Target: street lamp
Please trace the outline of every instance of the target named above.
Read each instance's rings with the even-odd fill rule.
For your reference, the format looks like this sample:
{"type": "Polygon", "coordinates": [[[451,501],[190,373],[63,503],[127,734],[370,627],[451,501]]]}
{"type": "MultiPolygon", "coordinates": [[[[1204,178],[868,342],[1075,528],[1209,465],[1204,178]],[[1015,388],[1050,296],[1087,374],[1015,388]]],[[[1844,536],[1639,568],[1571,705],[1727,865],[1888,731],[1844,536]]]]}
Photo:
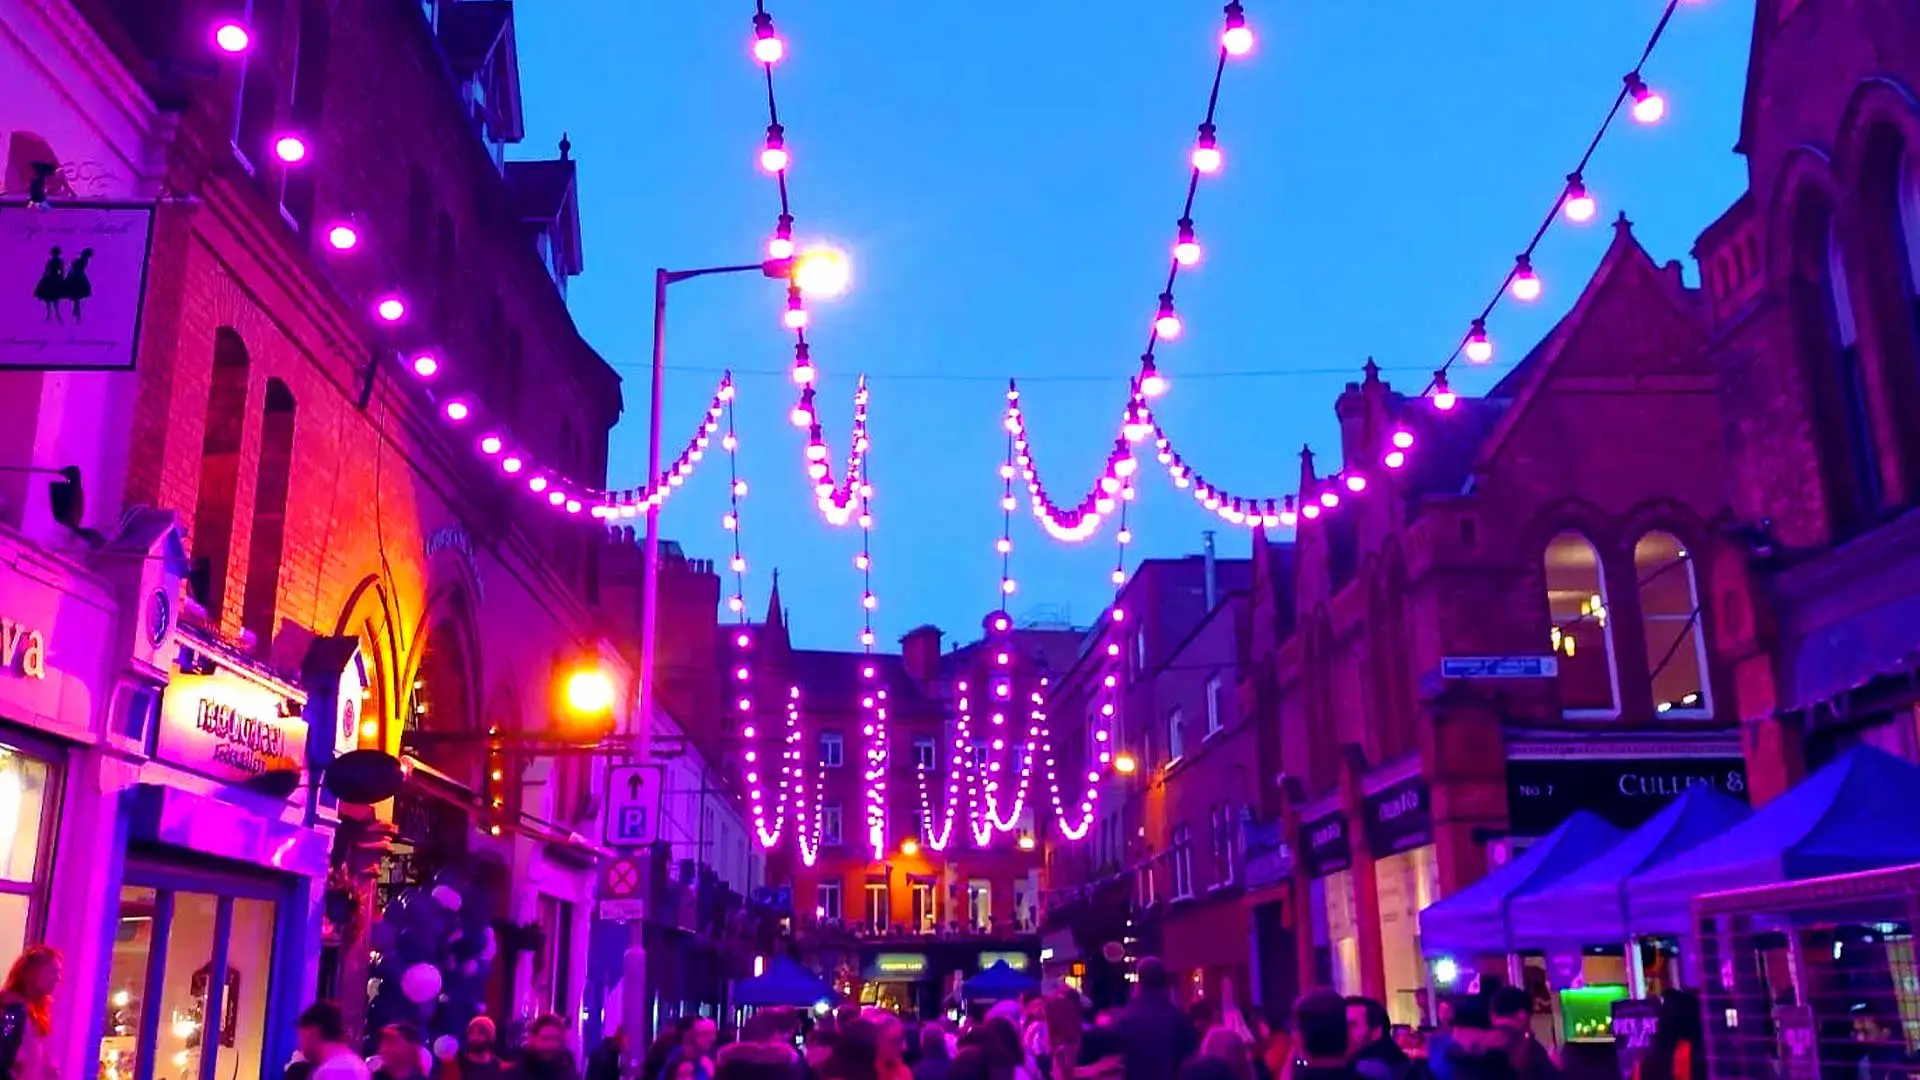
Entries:
{"type": "MultiPolygon", "coordinates": [[[[675,271],[662,268],[656,270],[650,382],[647,489],[657,482],[661,471],[666,311],[669,285],[695,278],[757,272],[770,279],[784,280],[805,295],[826,298],[844,292],[851,276],[845,254],[829,247],[815,246],[788,257],[753,263],[675,271]]],[[[655,649],[659,570],[659,499],[646,500],[643,556],[640,685],[636,745],[644,746],[652,731],[656,684],[655,649]]]]}

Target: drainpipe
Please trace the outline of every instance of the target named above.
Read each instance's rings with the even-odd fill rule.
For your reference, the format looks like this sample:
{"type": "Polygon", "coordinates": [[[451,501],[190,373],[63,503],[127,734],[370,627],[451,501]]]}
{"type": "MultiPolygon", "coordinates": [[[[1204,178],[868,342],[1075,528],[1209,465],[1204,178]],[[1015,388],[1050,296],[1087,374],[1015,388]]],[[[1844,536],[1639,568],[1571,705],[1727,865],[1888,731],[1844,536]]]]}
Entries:
{"type": "Polygon", "coordinates": [[[1212,530],[1205,530],[1203,534],[1204,564],[1204,585],[1205,611],[1210,612],[1214,609],[1217,597],[1216,560],[1215,539],[1217,534],[1212,530]]]}

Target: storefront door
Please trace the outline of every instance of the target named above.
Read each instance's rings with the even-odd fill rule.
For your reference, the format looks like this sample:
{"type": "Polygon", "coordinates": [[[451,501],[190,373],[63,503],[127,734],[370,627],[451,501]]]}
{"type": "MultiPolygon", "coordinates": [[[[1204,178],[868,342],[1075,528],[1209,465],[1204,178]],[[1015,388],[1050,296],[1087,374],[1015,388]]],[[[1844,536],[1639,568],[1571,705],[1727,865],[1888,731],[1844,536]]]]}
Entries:
{"type": "Polygon", "coordinates": [[[265,1061],[271,1045],[284,1045],[284,1039],[269,1039],[268,1019],[277,930],[284,890],[271,880],[213,875],[129,859],[121,899],[106,999],[99,1077],[105,1080],[256,1080],[277,1075],[284,1061],[265,1061]]]}

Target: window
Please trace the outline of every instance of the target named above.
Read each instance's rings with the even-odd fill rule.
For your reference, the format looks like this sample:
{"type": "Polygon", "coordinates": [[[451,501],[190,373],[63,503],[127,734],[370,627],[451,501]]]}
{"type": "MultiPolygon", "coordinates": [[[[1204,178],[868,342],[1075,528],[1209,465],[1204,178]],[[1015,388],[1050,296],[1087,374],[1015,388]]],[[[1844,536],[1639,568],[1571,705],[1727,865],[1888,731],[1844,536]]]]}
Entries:
{"type": "Polygon", "coordinates": [[[819,749],[820,763],[823,767],[834,768],[842,767],[844,763],[844,739],[840,733],[826,732],[819,735],[819,749]]]}
{"type": "Polygon", "coordinates": [[[936,903],[937,890],[935,883],[929,880],[914,879],[911,883],[911,909],[912,927],[917,933],[932,933],[937,928],[938,922],[936,903]]]}
{"type": "Polygon", "coordinates": [[[868,928],[875,932],[883,932],[890,926],[889,889],[884,882],[868,882],[865,887],[865,921],[868,928]]]}
{"type": "Polygon", "coordinates": [[[1168,741],[1168,760],[1169,764],[1180,759],[1184,753],[1183,715],[1181,710],[1176,708],[1169,712],[1167,721],[1168,741]]]}
{"type": "Polygon", "coordinates": [[[836,802],[824,804],[820,809],[821,819],[821,841],[823,845],[837,846],[843,843],[843,822],[841,805],[836,802]]]}
{"type": "Polygon", "coordinates": [[[0,746],[0,839],[0,916],[0,948],[16,956],[27,942],[40,940],[45,913],[41,888],[49,864],[54,817],[58,809],[57,773],[45,761],[8,746],[0,746]]]}
{"type": "Polygon", "coordinates": [[[285,383],[278,379],[267,380],[257,469],[253,522],[243,599],[242,627],[253,634],[264,656],[271,644],[275,630],[280,575],[283,561],[295,421],[295,400],[285,383]]]}
{"type": "Polygon", "coordinates": [[[1174,828],[1172,835],[1172,898],[1176,900],[1189,898],[1194,895],[1191,827],[1183,824],[1174,828]]]}
{"type": "Polygon", "coordinates": [[[1211,813],[1211,833],[1213,860],[1213,882],[1216,887],[1230,885],[1235,881],[1238,813],[1230,803],[1214,806],[1211,813]]]}
{"type": "Polygon", "coordinates": [[[970,879],[967,884],[968,924],[973,928],[983,932],[991,930],[993,921],[991,883],[988,879],[970,879]]]}
{"type": "Polygon", "coordinates": [[[192,575],[195,595],[217,624],[225,608],[243,427],[246,413],[250,355],[236,331],[223,326],[215,332],[213,367],[204,423],[202,456],[192,538],[192,575]]]}
{"type": "Polygon", "coordinates": [[[920,772],[931,772],[937,768],[937,757],[936,742],[933,737],[915,737],[913,742],[916,767],[920,772]]]}
{"type": "Polygon", "coordinates": [[[815,915],[817,919],[838,921],[843,917],[843,900],[841,883],[837,881],[823,881],[816,884],[815,892],[815,915]]]}
{"type": "Polygon", "coordinates": [[[1549,643],[1559,662],[1558,683],[1563,711],[1578,714],[1617,714],[1616,679],[1604,575],[1596,548],[1584,536],[1571,532],[1558,535],[1548,545],[1545,554],[1545,577],[1550,624],[1549,643]]]}
{"type": "Polygon", "coordinates": [[[918,841],[925,841],[930,831],[927,810],[916,810],[913,815],[910,837],[918,841]]]}
{"type": "Polygon", "coordinates": [[[1157,860],[1150,859],[1140,865],[1134,876],[1136,892],[1136,905],[1140,907],[1150,907],[1157,902],[1155,871],[1157,860]]]}
{"type": "Polygon", "coordinates": [[[1654,706],[1658,713],[1669,715],[1707,715],[1711,714],[1704,637],[1700,630],[1700,613],[1694,567],[1688,552],[1675,537],[1659,531],[1643,536],[1635,546],[1634,558],[1654,706]]]}
{"type": "Polygon", "coordinates": [[[1132,647],[1134,664],[1134,670],[1136,674],[1144,672],[1146,665],[1147,646],[1144,629],[1133,633],[1132,647]]]}
{"type": "Polygon", "coordinates": [[[1225,703],[1223,699],[1223,688],[1221,679],[1216,675],[1209,678],[1206,687],[1206,699],[1208,724],[1207,733],[1209,737],[1223,730],[1225,725],[1225,703]]]}
{"type": "Polygon", "coordinates": [[[988,765],[989,755],[989,743],[983,738],[974,738],[971,745],[973,766],[977,769],[984,768],[988,765]]]}
{"type": "Polygon", "coordinates": [[[1828,235],[1826,248],[1828,293],[1836,368],[1834,379],[1852,467],[1852,478],[1858,510],[1870,511],[1879,507],[1885,494],[1875,442],[1865,359],[1861,350],[1850,287],[1844,263],[1844,251],[1835,225],[1828,235]]]}

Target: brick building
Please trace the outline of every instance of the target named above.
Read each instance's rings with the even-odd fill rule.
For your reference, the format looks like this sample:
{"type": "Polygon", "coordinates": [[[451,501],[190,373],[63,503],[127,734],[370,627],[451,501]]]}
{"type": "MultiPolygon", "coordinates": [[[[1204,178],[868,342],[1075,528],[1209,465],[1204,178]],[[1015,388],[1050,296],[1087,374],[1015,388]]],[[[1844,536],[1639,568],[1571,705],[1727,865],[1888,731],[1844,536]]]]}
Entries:
{"type": "MultiPolygon", "coordinates": [[[[505,163],[504,149],[522,137],[511,3],[256,0],[247,7],[250,50],[226,57],[210,41],[215,19],[235,6],[198,0],[6,0],[7,67],[24,75],[0,119],[10,196],[41,161],[51,166],[48,219],[96,199],[154,206],[132,371],[0,372],[0,462],[79,467],[87,495],[82,519],[56,524],[36,473],[0,472],[0,521],[75,559],[102,563],[134,522],[164,522],[182,557],[180,642],[212,676],[159,662],[153,730],[134,706],[112,764],[74,790],[125,790],[90,837],[136,849],[124,859],[63,843],[50,874],[86,874],[88,888],[59,888],[61,906],[28,924],[67,949],[80,1009],[61,1063],[68,1074],[95,1073],[122,1033],[100,1027],[107,947],[115,986],[141,988],[144,956],[94,940],[116,915],[138,922],[170,889],[202,889],[276,952],[238,984],[246,1057],[285,1061],[296,1009],[319,994],[337,994],[355,1016],[367,1008],[367,936],[386,894],[449,869],[495,908],[501,932],[486,995],[489,1011],[508,1020],[547,1010],[597,1020],[609,979],[588,976],[593,880],[597,769],[589,757],[545,755],[533,737],[596,737],[565,722],[561,684],[578,670],[600,670],[631,690],[594,613],[598,530],[587,516],[553,512],[476,450],[482,434],[498,435],[570,492],[603,483],[607,434],[622,410],[618,379],[573,327],[565,285],[583,266],[569,149],[549,161],[505,163]],[[375,838],[373,849],[339,845],[317,878],[289,878],[282,863],[182,886],[204,859],[116,834],[111,817],[189,753],[167,701],[197,679],[229,679],[299,693],[325,658],[354,678],[343,749],[374,748],[398,756],[408,772],[399,798],[340,809],[341,831],[375,838]],[[302,137],[307,159],[283,165],[273,147],[288,132],[302,137]],[[428,392],[403,361],[423,354],[440,366],[428,392]],[[405,298],[405,318],[383,326],[373,308],[386,296],[405,298]],[[449,424],[446,403],[467,403],[472,424],[449,424]],[[343,252],[330,242],[343,225],[359,242],[343,252]]],[[[266,838],[293,820],[201,764],[207,813],[242,820],[259,809],[266,838]]],[[[171,595],[138,616],[170,629],[171,595]]],[[[100,694],[100,713],[126,708],[119,694],[100,694]]],[[[200,929],[218,939],[228,915],[200,929]]]]}
{"type": "Polygon", "coordinates": [[[1856,741],[1868,742],[1911,758],[1920,757],[1914,675],[1920,655],[1920,312],[1920,60],[1911,7],[1883,1],[1850,4],[1763,0],[1757,7],[1737,149],[1747,162],[1748,190],[1700,236],[1696,249],[1708,302],[1708,355],[1720,375],[1720,414],[1728,450],[1733,510],[1746,540],[1751,590],[1729,589],[1719,601],[1723,635],[1716,640],[1733,672],[1757,796],[1770,797],[1856,741]]]}
{"type": "MultiPolygon", "coordinates": [[[[1569,314],[1487,395],[1446,412],[1394,392],[1372,367],[1337,400],[1343,469],[1370,470],[1397,429],[1414,434],[1410,463],[1299,532],[1290,561],[1256,553],[1245,699],[1269,739],[1261,771],[1280,791],[1278,833],[1294,841],[1291,896],[1257,920],[1266,933],[1291,934],[1296,978],[1264,970],[1262,994],[1271,1002],[1312,984],[1380,998],[1400,1023],[1416,1020],[1425,983],[1416,914],[1582,809],[1629,827],[1651,815],[1691,777],[1743,789],[1731,675],[1711,648],[1724,607],[1707,601],[1739,554],[1725,538],[1724,466],[1713,367],[1705,357],[1706,299],[1682,282],[1679,264],[1656,265],[1621,219],[1603,259],[1569,314]],[[1559,662],[1551,679],[1441,679],[1443,657],[1552,656],[1559,662]],[[1291,573],[1291,595],[1272,578],[1291,573]]],[[[1311,499],[1332,482],[1303,451],[1299,490],[1311,499]]],[[[1590,957],[1589,981],[1623,981],[1620,958],[1590,957]]],[[[1289,950],[1262,942],[1260,955],[1279,958],[1289,950]]]]}

